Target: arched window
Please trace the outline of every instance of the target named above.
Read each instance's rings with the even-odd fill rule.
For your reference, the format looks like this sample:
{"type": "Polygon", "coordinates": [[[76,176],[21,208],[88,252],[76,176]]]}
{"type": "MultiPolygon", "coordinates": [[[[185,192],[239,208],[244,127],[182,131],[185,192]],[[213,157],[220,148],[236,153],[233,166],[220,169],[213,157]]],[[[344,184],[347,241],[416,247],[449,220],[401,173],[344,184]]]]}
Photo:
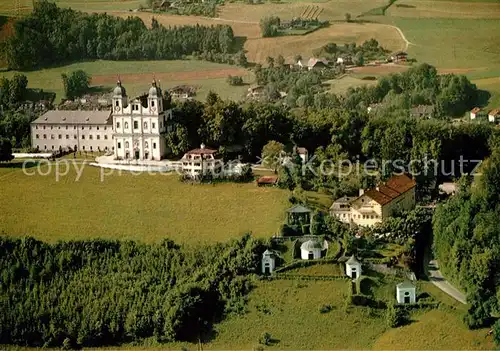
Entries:
{"type": "Polygon", "coordinates": [[[146,140],[145,144],[145,148],[148,148],[149,146],[148,142],[146,140]]]}
{"type": "Polygon", "coordinates": [[[125,148],[129,148],[129,143],[127,140],[125,143],[125,148]]]}
{"type": "Polygon", "coordinates": [[[127,129],[128,129],[128,122],[125,122],[124,124],[124,128],[127,129]]]}
{"type": "Polygon", "coordinates": [[[147,122],[144,122],[144,129],[147,129],[147,122]]]}

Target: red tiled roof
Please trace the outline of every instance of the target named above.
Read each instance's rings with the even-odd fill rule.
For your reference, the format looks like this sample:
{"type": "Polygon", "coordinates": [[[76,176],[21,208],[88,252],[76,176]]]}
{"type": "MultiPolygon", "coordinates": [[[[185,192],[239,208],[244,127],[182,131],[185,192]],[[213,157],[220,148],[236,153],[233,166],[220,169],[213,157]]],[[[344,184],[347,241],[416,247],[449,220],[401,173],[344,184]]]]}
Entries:
{"type": "Polygon", "coordinates": [[[498,108],[491,110],[489,113],[489,115],[496,116],[496,115],[500,115],[500,108],[498,108]]]}
{"type": "Polygon", "coordinates": [[[482,110],[478,107],[476,107],[472,109],[471,112],[472,113],[476,114],[477,113],[481,111],[482,110]]]}
{"type": "Polygon", "coordinates": [[[392,198],[375,189],[370,189],[368,190],[363,194],[369,197],[381,205],[384,205],[392,201],[392,198]]]}
{"type": "Polygon", "coordinates": [[[187,152],[186,154],[190,155],[195,154],[205,155],[209,154],[213,154],[217,152],[217,150],[205,148],[196,148],[198,149],[194,149],[187,152]]]}
{"type": "Polygon", "coordinates": [[[402,175],[397,175],[392,177],[385,183],[380,184],[377,189],[369,189],[363,193],[375,201],[381,205],[384,205],[416,186],[416,181],[404,174],[402,175]]]}
{"type": "Polygon", "coordinates": [[[414,187],[415,187],[416,183],[415,180],[412,179],[405,174],[401,174],[403,175],[397,175],[390,178],[385,184],[385,185],[398,192],[401,194],[409,190],[414,187]]]}
{"type": "Polygon", "coordinates": [[[259,178],[258,178],[256,182],[259,184],[275,184],[278,180],[278,176],[263,176],[259,178]]]}

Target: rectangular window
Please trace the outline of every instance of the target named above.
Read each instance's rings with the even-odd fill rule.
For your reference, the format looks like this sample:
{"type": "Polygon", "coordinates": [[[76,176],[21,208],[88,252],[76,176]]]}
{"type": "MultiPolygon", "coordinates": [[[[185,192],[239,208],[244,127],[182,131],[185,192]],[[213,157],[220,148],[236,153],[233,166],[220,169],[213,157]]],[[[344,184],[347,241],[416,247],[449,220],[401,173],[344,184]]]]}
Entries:
{"type": "Polygon", "coordinates": [[[69,135],[66,135],[66,139],[69,139],[69,135]]]}
{"type": "Polygon", "coordinates": [[[92,140],[93,138],[93,136],[91,135],[89,135],[89,139],[92,140]]]}
{"type": "Polygon", "coordinates": [[[39,135],[37,133],[36,135],[36,139],[39,139],[39,135]]]}
{"type": "Polygon", "coordinates": [[[138,121],[134,121],[133,123],[134,127],[134,129],[138,129],[138,121]]]}
{"type": "Polygon", "coordinates": [[[115,106],[119,106],[119,102],[118,99],[115,103],[115,106]]]}
{"type": "Polygon", "coordinates": [[[45,133],[43,136],[43,139],[47,139],[47,135],[45,133]]]}
{"type": "Polygon", "coordinates": [[[106,135],[104,135],[104,139],[107,140],[108,138],[108,136],[106,135]]]}
{"type": "Polygon", "coordinates": [[[99,130],[99,126],[95,127],[98,129],[96,130],[99,130]]]}
{"type": "Polygon", "coordinates": [[[76,128],[78,127],[74,126],[74,130],[78,129],[76,128]]]}
{"type": "Polygon", "coordinates": [[[66,129],[68,129],[68,126],[66,124],[66,129]]]}
{"type": "Polygon", "coordinates": [[[58,135],[58,139],[62,139],[62,135],[58,135]]]}
{"type": "Polygon", "coordinates": [[[77,135],[74,135],[74,139],[77,139],[77,135]]]}
{"type": "Polygon", "coordinates": [[[98,140],[100,140],[100,135],[97,135],[96,138],[98,140]]]}
{"type": "Polygon", "coordinates": [[[151,104],[152,107],[156,106],[155,105],[155,101],[152,101],[151,104]]]}
{"type": "Polygon", "coordinates": [[[55,139],[55,137],[52,133],[51,135],[51,139],[55,139]]]}
{"type": "Polygon", "coordinates": [[[156,143],[153,143],[153,149],[156,149],[156,143]]]}
{"type": "Polygon", "coordinates": [[[120,128],[120,124],[118,121],[116,124],[116,128],[120,128]]]}
{"type": "Polygon", "coordinates": [[[46,129],[46,126],[43,126],[43,129],[46,129]]]}
{"type": "Polygon", "coordinates": [[[93,127],[89,126],[89,130],[91,130],[91,128],[93,127]]]}
{"type": "Polygon", "coordinates": [[[82,135],[82,140],[86,139],[85,138],[85,135],[82,135]]]}
{"type": "Polygon", "coordinates": [[[104,128],[105,132],[107,129],[106,125],[104,128]]]}
{"type": "Polygon", "coordinates": [[[35,129],[38,129],[38,126],[36,124],[35,129]]]}
{"type": "Polygon", "coordinates": [[[156,128],[156,125],[153,121],[152,126],[152,128],[156,128]]]}
{"type": "Polygon", "coordinates": [[[119,141],[117,144],[118,149],[121,149],[121,144],[119,141]]]}

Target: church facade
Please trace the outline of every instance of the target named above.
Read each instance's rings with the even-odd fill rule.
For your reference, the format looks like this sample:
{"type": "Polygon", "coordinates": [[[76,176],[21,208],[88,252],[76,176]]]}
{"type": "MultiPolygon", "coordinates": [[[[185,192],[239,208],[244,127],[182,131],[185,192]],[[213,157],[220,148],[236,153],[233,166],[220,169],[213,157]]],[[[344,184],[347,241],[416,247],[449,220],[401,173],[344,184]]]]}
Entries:
{"type": "Polygon", "coordinates": [[[32,139],[32,147],[42,151],[70,150],[75,151],[112,151],[116,160],[160,160],[168,153],[165,134],[172,130],[172,111],[164,108],[161,90],[154,80],[148,93],[133,99],[129,101],[125,89],[119,80],[113,92],[111,111],[71,111],[55,110],[49,111],[31,123],[32,139]]]}

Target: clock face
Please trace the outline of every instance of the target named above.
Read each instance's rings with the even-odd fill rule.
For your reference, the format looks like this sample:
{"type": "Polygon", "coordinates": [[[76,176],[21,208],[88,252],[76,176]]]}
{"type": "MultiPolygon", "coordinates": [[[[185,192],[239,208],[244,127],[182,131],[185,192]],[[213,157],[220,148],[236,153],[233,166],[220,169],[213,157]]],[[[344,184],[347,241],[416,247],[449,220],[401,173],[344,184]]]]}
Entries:
{"type": "Polygon", "coordinates": [[[119,106],[115,106],[115,110],[116,112],[120,111],[120,107],[119,106]]]}
{"type": "Polygon", "coordinates": [[[155,107],[151,107],[150,110],[150,112],[154,113],[156,110],[156,108],[155,107]]]}

